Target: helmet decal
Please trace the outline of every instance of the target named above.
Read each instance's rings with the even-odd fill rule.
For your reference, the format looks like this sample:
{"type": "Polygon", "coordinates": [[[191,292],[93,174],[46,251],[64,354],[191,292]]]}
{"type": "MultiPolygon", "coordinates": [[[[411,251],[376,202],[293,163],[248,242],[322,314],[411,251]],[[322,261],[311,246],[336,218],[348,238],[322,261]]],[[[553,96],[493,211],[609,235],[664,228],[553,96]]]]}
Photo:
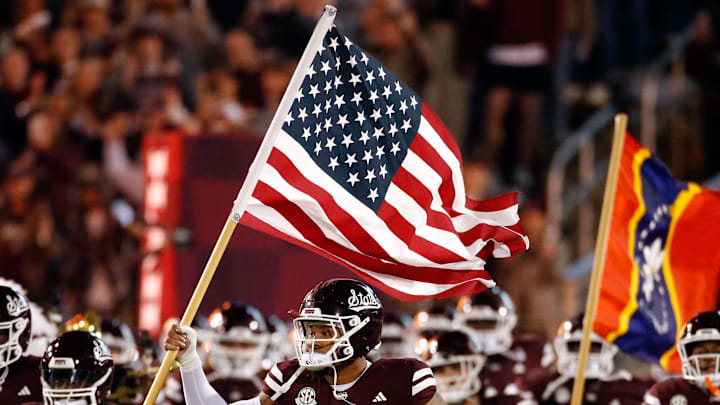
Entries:
{"type": "Polygon", "coordinates": [[[359,293],[352,289],[351,290],[351,295],[348,299],[348,308],[356,312],[369,309],[380,309],[381,305],[377,299],[373,295],[369,294],[363,295],[360,291],[359,293]]]}
{"type": "Polygon", "coordinates": [[[94,339],[93,343],[94,347],[93,352],[94,357],[99,361],[106,360],[111,360],[112,356],[107,347],[103,345],[100,341],[94,339]]]}
{"type": "Polygon", "coordinates": [[[29,307],[27,303],[23,298],[19,296],[13,297],[9,295],[6,295],[7,303],[7,311],[10,316],[18,316],[23,312],[29,310],[29,307]]]}

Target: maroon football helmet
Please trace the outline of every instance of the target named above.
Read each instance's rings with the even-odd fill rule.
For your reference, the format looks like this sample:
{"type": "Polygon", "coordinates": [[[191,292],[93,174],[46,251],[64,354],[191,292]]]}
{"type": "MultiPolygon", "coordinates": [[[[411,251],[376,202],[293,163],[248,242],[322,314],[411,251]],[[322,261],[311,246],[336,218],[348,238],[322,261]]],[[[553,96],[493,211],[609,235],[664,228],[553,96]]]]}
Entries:
{"type": "Polygon", "coordinates": [[[111,350],[113,357],[113,361],[115,365],[128,364],[139,358],[139,353],[134,335],[130,327],[126,324],[115,318],[116,319],[102,319],[100,328],[101,332],[100,335],[103,341],[111,350]]]}
{"type": "Polygon", "coordinates": [[[461,402],[476,394],[481,388],[481,382],[479,374],[486,361],[486,357],[483,353],[481,343],[475,338],[463,331],[455,330],[427,330],[421,332],[415,345],[417,355],[432,368],[434,376],[437,382],[437,389],[445,400],[449,403],[461,402]]]}
{"type": "Polygon", "coordinates": [[[708,376],[715,385],[720,384],[720,343],[720,313],[715,311],[701,312],[688,321],[683,330],[680,339],[676,345],[682,362],[682,372],[685,379],[692,381],[701,386],[705,386],[704,378],[708,376]]]}
{"type": "Polygon", "coordinates": [[[45,353],[41,362],[41,379],[45,404],[49,405],[73,403],[83,401],[90,405],[99,405],[103,404],[109,392],[112,380],[113,364],[112,353],[105,343],[98,337],[90,332],[78,330],[65,332],[51,343],[45,353]]]}
{"type": "Polygon", "coordinates": [[[210,328],[207,334],[209,344],[208,361],[214,372],[225,378],[248,378],[253,376],[262,369],[262,361],[269,347],[270,335],[265,320],[261,312],[255,307],[239,301],[232,302],[226,301],[221,307],[214,310],[209,317],[209,324],[210,328]]]}
{"type": "Polygon", "coordinates": [[[429,309],[418,311],[413,318],[413,328],[418,332],[428,330],[450,330],[455,329],[453,325],[453,319],[455,310],[454,306],[439,304],[435,304],[429,309]]]}
{"type": "Polygon", "coordinates": [[[481,341],[487,354],[499,354],[509,350],[513,342],[512,332],[517,322],[517,317],[513,303],[509,295],[498,287],[494,287],[472,296],[462,297],[458,302],[454,320],[456,327],[464,330],[481,341]]]}
{"type": "Polygon", "coordinates": [[[24,295],[15,289],[5,286],[0,286],[0,370],[20,359],[27,348],[31,337],[31,316],[30,307],[28,302],[24,295]]]}
{"type": "Polygon", "coordinates": [[[291,329],[288,323],[284,322],[281,318],[275,315],[271,315],[266,318],[266,321],[270,335],[270,342],[266,356],[264,368],[268,369],[275,364],[295,357],[294,346],[291,339],[291,329]]]}
{"type": "Polygon", "coordinates": [[[380,343],[383,316],[382,305],[374,291],[364,283],[350,279],[332,279],[318,284],[306,295],[294,320],[296,354],[301,366],[315,371],[365,355],[380,343]],[[317,345],[329,344],[333,344],[327,352],[316,352],[317,345]]]}
{"type": "Polygon", "coordinates": [[[409,357],[413,356],[412,339],[410,335],[410,330],[411,320],[409,316],[405,314],[396,312],[389,312],[384,314],[383,321],[383,325],[381,337],[382,344],[378,349],[379,354],[385,358],[396,358],[409,357]]]}

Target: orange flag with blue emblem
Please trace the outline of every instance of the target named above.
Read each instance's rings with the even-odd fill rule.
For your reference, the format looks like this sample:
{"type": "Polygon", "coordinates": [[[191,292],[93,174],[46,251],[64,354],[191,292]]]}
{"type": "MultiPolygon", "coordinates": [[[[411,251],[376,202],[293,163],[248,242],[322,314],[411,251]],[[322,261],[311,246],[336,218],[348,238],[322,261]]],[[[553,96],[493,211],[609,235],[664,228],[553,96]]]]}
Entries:
{"type": "Polygon", "coordinates": [[[720,193],[689,182],[675,181],[666,166],[627,134],[625,139],[617,183],[598,304],[593,330],[626,352],[644,361],[659,364],[666,370],[679,373],[682,365],[674,345],[685,323],[697,313],[717,309],[720,289],[720,193]]]}

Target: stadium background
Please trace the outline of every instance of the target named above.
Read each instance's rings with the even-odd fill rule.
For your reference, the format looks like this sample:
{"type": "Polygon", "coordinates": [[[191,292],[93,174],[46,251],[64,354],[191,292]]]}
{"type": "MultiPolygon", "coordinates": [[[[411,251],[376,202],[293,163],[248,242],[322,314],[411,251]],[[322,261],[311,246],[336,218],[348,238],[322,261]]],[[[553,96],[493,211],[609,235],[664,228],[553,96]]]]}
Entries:
{"type": "MultiPolygon", "coordinates": [[[[28,290],[28,298],[66,319],[87,309],[158,334],[163,319],[180,315],[230,208],[245,171],[276,108],[325,1],[305,0],[17,0],[5,2],[0,17],[0,250],[1,276],[17,280],[28,290]]],[[[720,166],[714,114],[720,110],[718,8],[713,2],[628,0],[414,0],[337,0],[339,26],[422,95],[454,133],[463,151],[468,194],[482,199],[509,190],[522,190],[521,217],[532,244],[529,252],[490,264],[488,269],[517,304],[520,329],[552,336],[560,321],[582,309],[609,151],[611,117],[616,110],[630,113],[630,131],[669,165],[676,178],[711,183],[720,166]],[[542,44],[548,56],[529,76],[488,61],[486,54],[496,45],[516,40],[542,44]]],[[[243,299],[268,314],[285,315],[318,280],[352,273],[305,251],[249,229],[240,229],[234,236],[200,312],[206,314],[226,299],[243,299]]],[[[386,306],[411,313],[432,303],[405,303],[383,296],[386,306]]]]}

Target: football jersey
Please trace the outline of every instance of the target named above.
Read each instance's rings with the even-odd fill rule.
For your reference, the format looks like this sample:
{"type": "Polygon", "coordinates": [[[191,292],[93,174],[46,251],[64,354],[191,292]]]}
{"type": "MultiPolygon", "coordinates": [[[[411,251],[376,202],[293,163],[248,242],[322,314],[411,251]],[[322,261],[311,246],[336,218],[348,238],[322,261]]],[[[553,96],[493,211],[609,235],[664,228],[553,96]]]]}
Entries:
{"type": "Polygon", "coordinates": [[[655,383],[645,397],[644,404],[649,405],[697,405],[716,404],[720,403],[717,399],[715,399],[709,391],[705,391],[692,382],[681,378],[671,378],[655,383]]]}
{"type": "Polygon", "coordinates": [[[233,378],[212,378],[212,374],[208,376],[211,386],[229,403],[241,400],[253,398],[259,394],[262,387],[262,383],[260,380],[254,381],[256,380],[233,378]]]}
{"type": "MultiPolygon", "coordinates": [[[[235,402],[241,400],[254,398],[259,394],[262,387],[262,382],[258,379],[253,380],[249,379],[215,377],[211,369],[206,371],[208,380],[212,387],[229,403],[235,402]]],[[[179,373],[173,373],[168,375],[166,382],[156,404],[160,405],[185,405],[185,400],[182,387],[181,377],[179,373]]]]}
{"type": "MultiPolygon", "coordinates": [[[[633,377],[630,373],[624,370],[615,372],[606,379],[590,379],[585,381],[583,404],[612,405],[642,405],[644,395],[652,385],[652,381],[633,377]]],[[[554,405],[569,404],[571,400],[574,378],[563,376],[556,371],[549,371],[545,370],[531,374],[521,381],[521,389],[532,392],[534,399],[538,405],[554,405]]]]}
{"type": "Polygon", "coordinates": [[[505,353],[488,356],[486,363],[481,372],[482,389],[478,394],[483,405],[502,405],[519,403],[522,394],[518,384],[518,379],[529,373],[551,367],[554,361],[554,353],[550,344],[542,337],[530,334],[524,334],[514,337],[512,347],[505,353]]]}
{"type": "MultiPolygon", "coordinates": [[[[422,405],[430,401],[436,392],[435,381],[430,368],[420,360],[409,359],[380,359],[370,365],[351,387],[338,394],[346,396],[347,401],[359,405],[378,403],[385,405],[422,405]]],[[[333,389],[322,374],[303,369],[285,392],[275,399],[278,405],[348,405],[345,401],[336,399],[333,394],[333,389]]],[[[275,394],[284,390],[283,385],[293,377],[300,367],[296,359],[276,364],[266,375],[263,392],[272,398],[275,394]]]]}
{"type": "Polygon", "coordinates": [[[22,357],[4,369],[0,371],[0,404],[21,404],[27,402],[43,402],[40,368],[41,359],[37,357],[22,357]]]}

